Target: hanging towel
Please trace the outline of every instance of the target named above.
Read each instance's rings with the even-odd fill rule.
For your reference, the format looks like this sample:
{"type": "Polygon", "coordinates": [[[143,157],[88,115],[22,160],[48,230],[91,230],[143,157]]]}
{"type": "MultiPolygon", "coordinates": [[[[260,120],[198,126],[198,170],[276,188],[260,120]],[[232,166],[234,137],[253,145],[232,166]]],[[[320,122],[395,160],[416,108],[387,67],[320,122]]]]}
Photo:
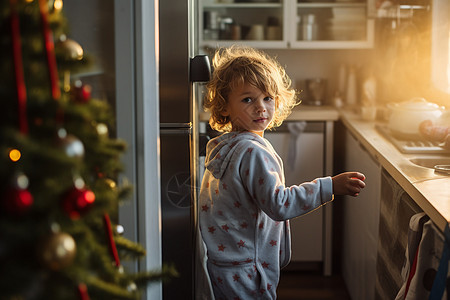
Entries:
{"type": "Polygon", "coordinates": [[[297,144],[301,135],[304,131],[307,125],[307,121],[302,121],[298,122],[287,122],[287,126],[288,130],[290,133],[290,138],[287,159],[288,161],[284,163],[288,166],[288,169],[292,171],[296,166],[296,159],[298,154],[297,151],[297,144]]]}
{"type": "MultiPolygon", "coordinates": [[[[433,282],[441,281],[446,282],[448,274],[447,270],[442,274],[438,274],[438,270],[442,254],[445,249],[445,240],[443,235],[430,219],[424,213],[420,213],[413,216],[410,221],[410,229],[408,235],[408,243],[405,256],[405,263],[402,270],[402,275],[404,282],[397,295],[396,300],[422,300],[429,299],[432,288],[437,289],[433,286],[433,282]]],[[[433,300],[447,299],[447,292],[441,289],[438,297],[433,298],[433,300]]],[[[446,262],[448,262],[448,257],[443,257],[446,262]]]]}
{"type": "Polygon", "coordinates": [[[405,280],[399,291],[395,299],[396,300],[403,300],[407,294],[412,278],[415,274],[417,263],[417,255],[420,242],[422,237],[423,229],[423,224],[429,220],[429,217],[424,213],[419,213],[412,216],[410,220],[408,234],[408,242],[405,253],[405,261],[402,270],[402,278],[405,280]]]}
{"type": "Polygon", "coordinates": [[[383,188],[381,192],[379,223],[379,231],[377,253],[377,258],[375,290],[375,299],[383,300],[387,299],[391,300],[395,298],[404,282],[402,275],[402,269],[404,265],[405,255],[408,242],[408,238],[409,224],[412,216],[422,211],[415,203],[414,201],[394,179],[387,171],[382,170],[381,175],[381,185],[383,188]]]}
{"type": "Polygon", "coordinates": [[[450,291],[447,289],[450,289],[449,278],[449,272],[448,272],[450,257],[450,230],[449,225],[447,222],[444,232],[444,236],[445,240],[442,251],[440,262],[435,279],[434,280],[429,299],[431,300],[448,299],[450,295],[450,291]]]}

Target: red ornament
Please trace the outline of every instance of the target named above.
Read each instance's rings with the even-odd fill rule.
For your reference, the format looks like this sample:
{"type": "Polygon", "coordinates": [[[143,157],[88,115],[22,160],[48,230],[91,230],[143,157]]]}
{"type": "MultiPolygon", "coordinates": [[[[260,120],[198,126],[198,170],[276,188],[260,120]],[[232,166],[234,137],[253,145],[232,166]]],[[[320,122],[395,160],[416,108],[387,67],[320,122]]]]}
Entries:
{"type": "Polygon", "coordinates": [[[27,212],[28,212],[34,201],[32,194],[27,189],[23,189],[19,187],[9,187],[6,192],[6,194],[3,200],[3,204],[5,211],[11,214],[16,215],[22,215],[27,212]]]}
{"type": "Polygon", "coordinates": [[[74,186],[65,194],[63,201],[63,208],[69,216],[73,220],[79,219],[82,214],[88,211],[93,204],[95,200],[95,194],[88,189],[84,188],[78,188],[74,186]]]}
{"type": "Polygon", "coordinates": [[[86,84],[83,84],[81,81],[77,80],[74,84],[74,85],[71,91],[72,91],[72,98],[75,102],[82,103],[88,103],[91,98],[91,86],[86,84]]]}

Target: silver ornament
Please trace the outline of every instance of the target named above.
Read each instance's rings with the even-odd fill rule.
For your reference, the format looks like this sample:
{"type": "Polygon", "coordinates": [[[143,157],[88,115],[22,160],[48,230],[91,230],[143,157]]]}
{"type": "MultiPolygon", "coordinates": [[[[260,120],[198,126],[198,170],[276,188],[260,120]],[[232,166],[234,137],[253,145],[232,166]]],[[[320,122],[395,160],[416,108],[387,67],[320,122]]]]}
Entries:
{"type": "Polygon", "coordinates": [[[131,282],[127,287],[127,291],[130,292],[135,292],[137,289],[137,287],[135,283],[133,282],[131,282]]]}
{"type": "Polygon", "coordinates": [[[63,149],[68,156],[71,157],[82,158],[84,155],[85,151],[83,143],[76,137],[74,135],[68,134],[66,136],[60,139],[60,144],[63,149]]]}
{"type": "Polygon", "coordinates": [[[124,232],[124,228],[123,226],[119,224],[120,225],[116,225],[116,233],[120,235],[122,235],[124,232]]]}

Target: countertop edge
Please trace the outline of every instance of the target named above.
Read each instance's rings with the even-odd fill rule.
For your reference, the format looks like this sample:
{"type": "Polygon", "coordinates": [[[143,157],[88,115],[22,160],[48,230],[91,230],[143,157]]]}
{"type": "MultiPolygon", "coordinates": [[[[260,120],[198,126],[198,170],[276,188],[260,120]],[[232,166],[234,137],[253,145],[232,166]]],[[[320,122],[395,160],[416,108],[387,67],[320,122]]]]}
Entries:
{"type": "MultiPolygon", "coordinates": [[[[450,182],[450,177],[432,176],[431,178],[422,180],[414,179],[407,175],[401,167],[402,166],[408,170],[416,170],[422,172],[424,168],[413,165],[408,159],[414,155],[406,155],[401,153],[375,129],[375,122],[368,122],[362,121],[352,113],[340,111],[340,119],[344,125],[366,150],[398,183],[433,221],[443,232],[450,221],[450,211],[443,211],[439,209],[437,203],[433,203],[432,197],[424,186],[428,181],[440,179],[450,182]],[[371,134],[367,133],[372,130],[371,134]]],[[[450,193],[448,199],[450,200],[450,193]]]]}

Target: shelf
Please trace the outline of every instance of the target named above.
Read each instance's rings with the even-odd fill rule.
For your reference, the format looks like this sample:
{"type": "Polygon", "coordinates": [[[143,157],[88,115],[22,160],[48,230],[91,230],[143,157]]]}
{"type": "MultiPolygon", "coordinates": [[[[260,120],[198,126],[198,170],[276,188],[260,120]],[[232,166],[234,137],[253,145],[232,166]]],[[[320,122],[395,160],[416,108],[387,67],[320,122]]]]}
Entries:
{"type": "Polygon", "coordinates": [[[205,8],[210,8],[214,9],[221,8],[231,8],[235,9],[244,8],[258,8],[256,9],[265,8],[278,8],[282,7],[282,3],[210,3],[202,5],[205,8]]]}
{"type": "Polygon", "coordinates": [[[366,7],[367,5],[366,3],[356,2],[346,2],[338,3],[334,2],[332,3],[297,3],[297,7],[300,8],[349,8],[366,7]]]}
{"type": "Polygon", "coordinates": [[[288,47],[286,41],[280,40],[265,40],[261,41],[249,40],[207,40],[201,42],[200,45],[202,47],[215,48],[224,47],[228,47],[234,45],[243,45],[255,48],[264,49],[284,49],[288,47]]]}
{"type": "Polygon", "coordinates": [[[372,47],[372,44],[367,41],[297,41],[292,48],[311,49],[360,49],[372,47]]]}
{"type": "MultiPolygon", "coordinates": [[[[204,8],[260,8],[277,8],[282,7],[282,3],[278,2],[264,3],[266,2],[257,3],[251,2],[253,3],[207,3],[203,4],[204,8]]],[[[344,7],[365,7],[368,5],[364,2],[302,2],[300,3],[296,3],[297,7],[306,8],[323,8],[344,7]]]]}

